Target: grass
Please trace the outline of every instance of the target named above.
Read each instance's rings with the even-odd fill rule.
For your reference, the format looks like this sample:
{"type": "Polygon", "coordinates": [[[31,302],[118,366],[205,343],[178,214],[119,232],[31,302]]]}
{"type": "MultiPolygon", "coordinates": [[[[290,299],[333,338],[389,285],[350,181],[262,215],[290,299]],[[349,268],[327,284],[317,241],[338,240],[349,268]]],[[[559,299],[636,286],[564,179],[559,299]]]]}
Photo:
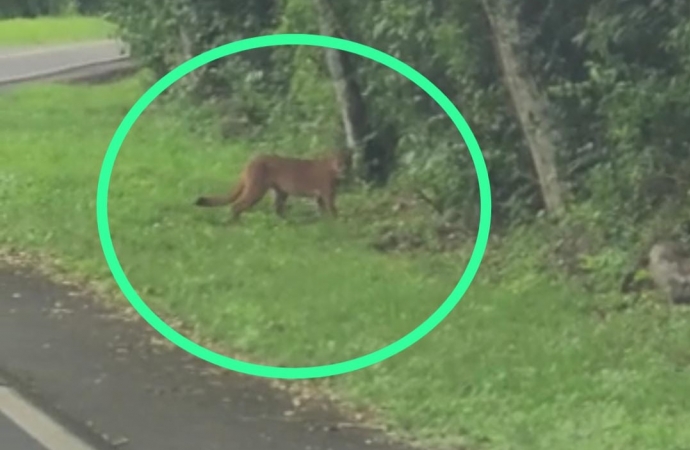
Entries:
{"type": "Polygon", "coordinates": [[[99,18],[74,16],[63,16],[59,17],[44,17],[33,19],[18,18],[0,21],[0,46],[15,46],[57,44],[98,40],[110,38],[114,28],[111,24],[99,18]]]}
{"type": "MultiPolygon", "coordinates": [[[[204,141],[185,132],[176,116],[161,108],[145,112],[125,141],[115,166],[108,200],[113,241],[123,267],[134,287],[157,313],[180,318],[200,334],[260,360],[291,366],[333,363],[372,351],[406,334],[429,315],[449,294],[463,267],[459,256],[388,257],[369,250],[363,241],[364,218],[353,217],[355,205],[372,201],[354,192],[341,199],[341,221],[316,221],[312,205],[293,202],[288,223],[277,220],[266,201],[236,225],[226,226],[227,210],[199,210],[190,205],[197,194],[224,191],[251,151],[245,144],[204,141]]],[[[573,285],[558,283],[517,263],[498,282],[489,278],[492,269],[486,265],[457,309],[430,335],[403,353],[373,367],[330,380],[333,388],[358,404],[375,404],[395,431],[408,433],[428,443],[500,450],[613,450],[686,449],[690,447],[690,315],[683,311],[643,305],[602,319],[587,312],[595,305],[616,299],[591,296],[573,285]]],[[[0,146],[0,246],[53,254],[68,270],[106,281],[110,276],[101,253],[95,223],[95,192],[100,164],[109,140],[122,117],[142,91],[135,79],[103,87],[41,86],[0,95],[0,133],[6,145],[0,146]]]]}

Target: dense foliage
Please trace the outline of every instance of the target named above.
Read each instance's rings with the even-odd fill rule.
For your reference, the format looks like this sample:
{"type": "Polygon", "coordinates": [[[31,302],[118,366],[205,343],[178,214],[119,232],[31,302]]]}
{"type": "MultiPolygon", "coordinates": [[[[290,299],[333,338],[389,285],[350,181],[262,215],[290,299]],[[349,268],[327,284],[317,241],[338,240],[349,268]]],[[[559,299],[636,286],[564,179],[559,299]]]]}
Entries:
{"type": "MultiPolygon", "coordinates": [[[[687,0],[542,0],[521,2],[518,12],[517,52],[527,72],[548,99],[549,113],[555,120],[559,140],[557,159],[559,178],[571,210],[582,210],[612,233],[622,232],[627,224],[653,216],[665,203],[677,201],[687,194],[690,168],[690,4],[687,0]]],[[[430,78],[454,101],[472,127],[482,147],[490,172],[497,223],[514,223],[532,219],[544,207],[533,162],[504,79],[495,46],[497,35],[487,17],[487,8],[498,7],[505,0],[432,0],[382,0],[373,2],[333,1],[341,36],[379,48],[403,60],[430,78]]],[[[339,138],[339,113],[320,50],[308,48],[283,48],[249,52],[215,63],[187,78],[175,91],[177,95],[214,104],[227,120],[239,118],[254,126],[289,130],[298,136],[316,136],[315,144],[326,145],[339,138]]],[[[216,45],[251,36],[281,32],[319,32],[319,18],[312,0],[249,0],[241,3],[218,0],[110,0],[110,18],[121,26],[123,38],[132,44],[134,54],[159,75],[191,56],[216,45]]],[[[443,209],[454,208],[472,219],[477,211],[476,182],[467,150],[449,120],[429,98],[404,78],[368,60],[356,59],[356,72],[375,130],[393,130],[398,134],[396,180],[423,189],[443,209]]]]}

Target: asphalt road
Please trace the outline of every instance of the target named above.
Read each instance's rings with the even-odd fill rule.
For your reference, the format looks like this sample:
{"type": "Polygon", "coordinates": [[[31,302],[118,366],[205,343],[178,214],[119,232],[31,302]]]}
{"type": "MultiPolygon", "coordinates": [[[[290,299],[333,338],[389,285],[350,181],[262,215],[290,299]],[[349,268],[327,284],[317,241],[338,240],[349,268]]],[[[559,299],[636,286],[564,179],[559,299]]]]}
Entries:
{"type": "Polygon", "coordinates": [[[40,79],[48,76],[72,71],[80,68],[111,63],[123,60],[127,56],[125,46],[115,41],[106,40],[102,41],[78,44],[42,47],[22,47],[16,48],[0,47],[0,85],[25,81],[31,79],[40,79]]]}
{"type": "Polygon", "coordinates": [[[10,449],[33,450],[45,450],[40,443],[24,431],[7,417],[0,413],[0,436],[3,442],[3,445],[10,449]]]}
{"type": "MultiPolygon", "coordinates": [[[[36,272],[0,261],[0,441],[2,450],[105,450],[114,448],[132,450],[352,450],[367,448],[374,450],[404,450],[401,446],[388,445],[383,434],[351,425],[327,404],[295,406],[293,399],[283,391],[270,386],[266,380],[244,376],[216,368],[176,348],[165,345],[160,336],[139,318],[111,308],[80,294],[76,289],[49,281],[36,272]]],[[[100,43],[51,51],[36,49],[0,50],[0,79],[50,72],[70,64],[85,64],[117,58],[112,45],[100,43]]],[[[82,77],[94,69],[81,68],[82,77]]]]}

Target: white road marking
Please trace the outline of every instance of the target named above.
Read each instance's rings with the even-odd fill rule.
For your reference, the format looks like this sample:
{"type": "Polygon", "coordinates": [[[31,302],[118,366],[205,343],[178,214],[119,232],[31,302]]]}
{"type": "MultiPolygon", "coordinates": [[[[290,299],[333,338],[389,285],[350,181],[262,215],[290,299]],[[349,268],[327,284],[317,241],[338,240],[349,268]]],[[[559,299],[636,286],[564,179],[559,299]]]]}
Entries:
{"type": "Polygon", "coordinates": [[[93,447],[87,445],[44,413],[25,400],[14,391],[4,386],[0,386],[0,411],[22,429],[49,450],[94,450],[93,447]]]}

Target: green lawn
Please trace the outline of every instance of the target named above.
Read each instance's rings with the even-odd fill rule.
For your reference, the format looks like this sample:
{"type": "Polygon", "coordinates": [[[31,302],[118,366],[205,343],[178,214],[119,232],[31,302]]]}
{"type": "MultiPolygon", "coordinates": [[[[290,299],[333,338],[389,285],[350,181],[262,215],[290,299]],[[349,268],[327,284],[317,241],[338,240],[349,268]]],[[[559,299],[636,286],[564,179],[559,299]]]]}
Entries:
{"type": "Polygon", "coordinates": [[[12,19],[0,21],[0,46],[15,46],[57,44],[105,39],[110,38],[114,28],[111,24],[99,18],[78,17],[43,17],[35,19],[12,19]]]}
{"type": "MultiPolygon", "coordinates": [[[[115,165],[109,203],[114,245],[131,283],[157,313],[181,318],[200,334],[260,360],[293,366],[332,363],[374,350],[404,335],[428,316],[448,295],[463,269],[461,258],[436,256],[410,258],[382,256],[367,249],[361,238],[362,219],[352,216],[356,203],[370,201],[352,193],[341,198],[341,220],[334,223],[316,220],[313,206],[293,201],[287,224],[274,217],[268,201],[234,225],[226,226],[227,210],[202,210],[191,206],[197,194],[225,191],[250,152],[246,145],[203,142],[186,133],[176,118],[162,109],[145,113],[126,140],[115,165]]],[[[506,450],[690,449],[690,315],[677,309],[642,307],[611,315],[607,321],[586,313],[588,307],[602,301],[572,287],[550,282],[545,275],[515,272],[499,283],[486,281],[486,267],[459,306],[441,326],[412,348],[380,365],[330,380],[333,388],[358,403],[373,402],[396,432],[406,432],[430,442],[506,450]]],[[[141,91],[137,82],[129,80],[105,87],[37,87],[0,94],[0,229],[0,245],[53,254],[66,269],[106,281],[110,276],[101,253],[95,223],[95,192],[101,160],[116,126],[141,91]]]]}

